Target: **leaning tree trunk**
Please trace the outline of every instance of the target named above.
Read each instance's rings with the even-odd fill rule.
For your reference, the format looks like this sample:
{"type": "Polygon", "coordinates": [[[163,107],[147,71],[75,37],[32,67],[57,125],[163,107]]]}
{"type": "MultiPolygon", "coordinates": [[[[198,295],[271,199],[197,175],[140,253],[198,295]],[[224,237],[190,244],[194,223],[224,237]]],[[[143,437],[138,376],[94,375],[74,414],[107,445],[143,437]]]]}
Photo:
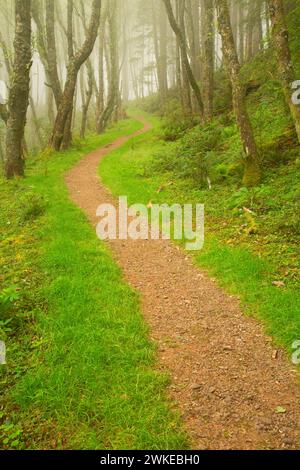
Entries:
{"type": "MultiPolygon", "coordinates": [[[[37,43],[38,52],[45,71],[47,88],[52,92],[56,105],[57,110],[62,94],[62,90],[58,74],[57,65],[56,39],[55,34],[55,7],[54,0],[46,0],[45,6],[46,18],[46,22],[44,21],[43,12],[44,7],[40,0],[32,0],[32,16],[36,25],[37,43]]],[[[49,117],[50,122],[54,121],[51,110],[49,117]]],[[[50,104],[49,92],[48,94],[48,101],[50,104]]]]}
{"type": "Polygon", "coordinates": [[[219,32],[222,38],[222,44],[224,59],[229,73],[232,86],[233,98],[233,104],[242,141],[245,155],[245,166],[243,182],[246,186],[254,186],[258,184],[261,176],[258,152],[253,130],[247,110],[245,88],[242,83],[240,76],[240,65],[234,41],[230,20],[228,4],[227,0],[215,0],[217,8],[219,32]]]}
{"type": "Polygon", "coordinates": [[[214,32],[213,28],[214,16],[214,8],[211,0],[204,0],[203,3],[205,21],[204,32],[204,56],[203,79],[203,93],[204,115],[205,120],[209,122],[212,120],[213,114],[214,83],[214,32]]]}
{"type": "Polygon", "coordinates": [[[285,19],[284,9],[282,0],[269,0],[269,5],[270,15],[273,31],[273,41],[277,56],[279,72],[283,90],[285,95],[285,98],[291,114],[299,141],[300,143],[300,106],[293,103],[292,96],[292,84],[295,79],[295,75],[289,45],[289,35],[285,19]]]}
{"type": "MultiPolygon", "coordinates": [[[[190,82],[188,77],[187,68],[183,65],[185,60],[183,51],[180,47],[180,43],[178,41],[180,52],[180,57],[182,66],[181,71],[182,76],[181,79],[182,87],[181,92],[182,90],[182,95],[183,111],[186,117],[191,116],[193,112],[191,92],[190,82]]],[[[176,14],[177,12],[177,17],[176,21],[177,21],[182,34],[183,40],[186,45],[186,33],[185,14],[186,0],[178,0],[176,5],[177,9],[176,14]]]]}
{"type": "Polygon", "coordinates": [[[186,39],[178,24],[174,15],[172,5],[170,0],[161,0],[164,2],[170,24],[175,34],[178,39],[182,55],[182,59],[183,65],[187,74],[190,84],[195,94],[198,106],[199,106],[200,114],[201,121],[203,121],[203,104],[200,89],[193,73],[189,60],[188,55],[188,51],[186,39]]]}
{"type": "Polygon", "coordinates": [[[81,67],[91,54],[97,37],[100,19],[101,5],[101,0],[93,0],[91,18],[85,41],[82,47],[69,62],[67,70],[67,76],[65,85],[58,111],[52,135],[51,142],[53,149],[57,151],[61,150],[64,137],[65,130],[68,125],[68,119],[71,106],[72,107],[77,80],[78,73],[81,67]]]}
{"type": "Polygon", "coordinates": [[[13,71],[8,102],[8,113],[6,143],[5,174],[7,178],[11,178],[15,176],[23,176],[25,163],[24,159],[23,148],[24,132],[29,99],[30,70],[32,62],[31,39],[31,0],[15,0],[15,24],[14,55],[13,71]]]}
{"type": "Polygon", "coordinates": [[[104,131],[115,110],[118,105],[119,91],[119,69],[118,46],[117,21],[117,4],[116,0],[111,0],[111,10],[108,18],[109,28],[109,33],[110,35],[109,40],[110,62],[111,66],[110,70],[109,91],[108,101],[106,106],[97,124],[97,132],[100,133],[104,131]]]}
{"type": "Polygon", "coordinates": [[[85,137],[86,130],[88,118],[88,112],[90,104],[93,94],[93,77],[91,73],[92,71],[92,64],[87,64],[88,84],[87,90],[85,92],[84,85],[84,73],[82,77],[83,82],[81,85],[82,91],[81,89],[82,99],[82,116],[81,123],[80,136],[83,140],[85,137]]]}

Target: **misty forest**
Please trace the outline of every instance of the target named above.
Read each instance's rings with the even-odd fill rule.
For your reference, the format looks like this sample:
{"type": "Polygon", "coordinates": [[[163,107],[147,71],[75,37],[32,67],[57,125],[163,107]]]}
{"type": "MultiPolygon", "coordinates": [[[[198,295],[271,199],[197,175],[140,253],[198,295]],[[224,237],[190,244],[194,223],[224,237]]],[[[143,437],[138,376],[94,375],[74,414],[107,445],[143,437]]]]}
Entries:
{"type": "MultiPolygon", "coordinates": [[[[300,0],[0,0],[0,449],[5,450],[300,450],[300,238],[300,0]],[[203,246],[189,250],[187,231],[178,236],[175,212],[186,206],[204,207],[203,246]],[[157,213],[161,234],[155,239],[141,226],[157,206],[169,207],[169,237],[163,235],[163,213],[157,213]],[[124,235],[120,196],[126,199],[137,234],[136,238],[124,235]],[[108,237],[99,237],[99,221],[112,208],[117,227],[106,226],[108,237]]],[[[199,226],[195,210],[191,224],[195,235],[199,226]]],[[[187,222],[181,218],[180,229],[187,222]]]]}

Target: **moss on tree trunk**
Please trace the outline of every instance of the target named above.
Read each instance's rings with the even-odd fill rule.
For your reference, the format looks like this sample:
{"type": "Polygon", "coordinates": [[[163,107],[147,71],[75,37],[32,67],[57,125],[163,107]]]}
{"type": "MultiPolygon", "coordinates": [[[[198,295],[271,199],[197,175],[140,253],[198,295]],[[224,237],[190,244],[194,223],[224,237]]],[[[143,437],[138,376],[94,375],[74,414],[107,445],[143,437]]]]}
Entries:
{"type": "Polygon", "coordinates": [[[227,0],[216,0],[217,11],[218,15],[218,25],[220,34],[222,38],[222,45],[224,58],[228,72],[231,81],[233,97],[233,105],[242,142],[244,150],[244,171],[243,184],[246,186],[256,186],[260,181],[261,174],[259,156],[257,147],[251,122],[248,114],[246,102],[246,91],[240,77],[240,65],[235,45],[230,19],[229,9],[227,0]]]}
{"type": "Polygon", "coordinates": [[[30,71],[32,62],[31,39],[31,0],[15,0],[15,28],[14,51],[14,59],[8,104],[8,113],[6,143],[5,170],[5,174],[7,178],[11,178],[15,176],[23,176],[25,164],[23,150],[24,132],[29,101],[29,93],[30,71]]]}

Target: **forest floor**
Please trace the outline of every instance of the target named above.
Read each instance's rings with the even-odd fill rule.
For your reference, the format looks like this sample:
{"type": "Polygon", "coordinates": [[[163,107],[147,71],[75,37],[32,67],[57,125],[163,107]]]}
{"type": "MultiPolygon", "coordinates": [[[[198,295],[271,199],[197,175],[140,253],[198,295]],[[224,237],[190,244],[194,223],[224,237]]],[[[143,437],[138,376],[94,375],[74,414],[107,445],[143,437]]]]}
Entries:
{"type": "MultiPolygon", "coordinates": [[[[245,315],[237,299],[227,294],[217,286],[215,281],[197,267],[192,259],[182,248],[166,240],[157,241],[147,240],[117,240],[109,242],[109,247],[125,275],[128,282],[141,294],[143,315],[151,330],[151,338],[158,346],[157,367],[171,376],[169,395],[179,406],[186,430],[192,441],[192,447],[199,449],[289,449],[300,448],[299,376],[284,352],[275,348],[271,338],[266,336],[262,324],[255,319],[245,315]]],[[[96,209],[102,203],[117,203],[110,192],[99,180],[97,174],[100,161],[105,157],[108,163],[110,153],[119,148],[124,149],[134,149],[135,141],[127,138],[120,138],[113,143],[88,155],[68,173],[67,184],[73,200],[88,216],[92,224],[96,226],[96,209]]],[[[150,125],[145,123],[142,133],[148,133],[150,125]]]]}

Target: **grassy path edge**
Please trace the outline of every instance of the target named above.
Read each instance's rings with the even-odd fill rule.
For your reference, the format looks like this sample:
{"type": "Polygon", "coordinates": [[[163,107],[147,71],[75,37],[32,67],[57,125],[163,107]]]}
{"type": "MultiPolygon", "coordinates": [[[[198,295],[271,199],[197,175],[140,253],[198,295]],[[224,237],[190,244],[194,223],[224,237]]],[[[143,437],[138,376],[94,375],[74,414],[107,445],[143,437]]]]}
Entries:
{"type": "Polygon", "coordinates": [[[5,214],[5,219],[10,219],[9,232],[16,242],[10,245],[5,254],[8,258],[18,250],[19,259],[18,272],[11,276],[11,269],[7,269],[5,282],[14,282],[18,289],[18,301],[14,303],[11,313],[15,318],[11,324],[15,334],[4,332],[8,347],[8,364],[1,376],[1,386],[5,387],[5,406],[1,412],[0,442],[4,448],[99,449],[180,449],[188,446],[178,418],[166,396],[167,377],[155,370],[155,348],[148,338],[148,331],[140,313],[138,296],[123,282],[121,273],[105,247],[96,237],[82,212],[70,202],[62,175],[87,152],[111,142],[121,135],[127,135],[140,128],[140,123],[132,120],[120,124],[101,137],[93,137],[79,150],[74,149],[63,154],[42,156],[30,166],[28,178],[11,184],[8,190],[1,186],[1,192],[6,193],[5,201],[9,204],[16,193],[26,195],[26,207],[16,204],[13,216],[9,210],[5,214]]]}

